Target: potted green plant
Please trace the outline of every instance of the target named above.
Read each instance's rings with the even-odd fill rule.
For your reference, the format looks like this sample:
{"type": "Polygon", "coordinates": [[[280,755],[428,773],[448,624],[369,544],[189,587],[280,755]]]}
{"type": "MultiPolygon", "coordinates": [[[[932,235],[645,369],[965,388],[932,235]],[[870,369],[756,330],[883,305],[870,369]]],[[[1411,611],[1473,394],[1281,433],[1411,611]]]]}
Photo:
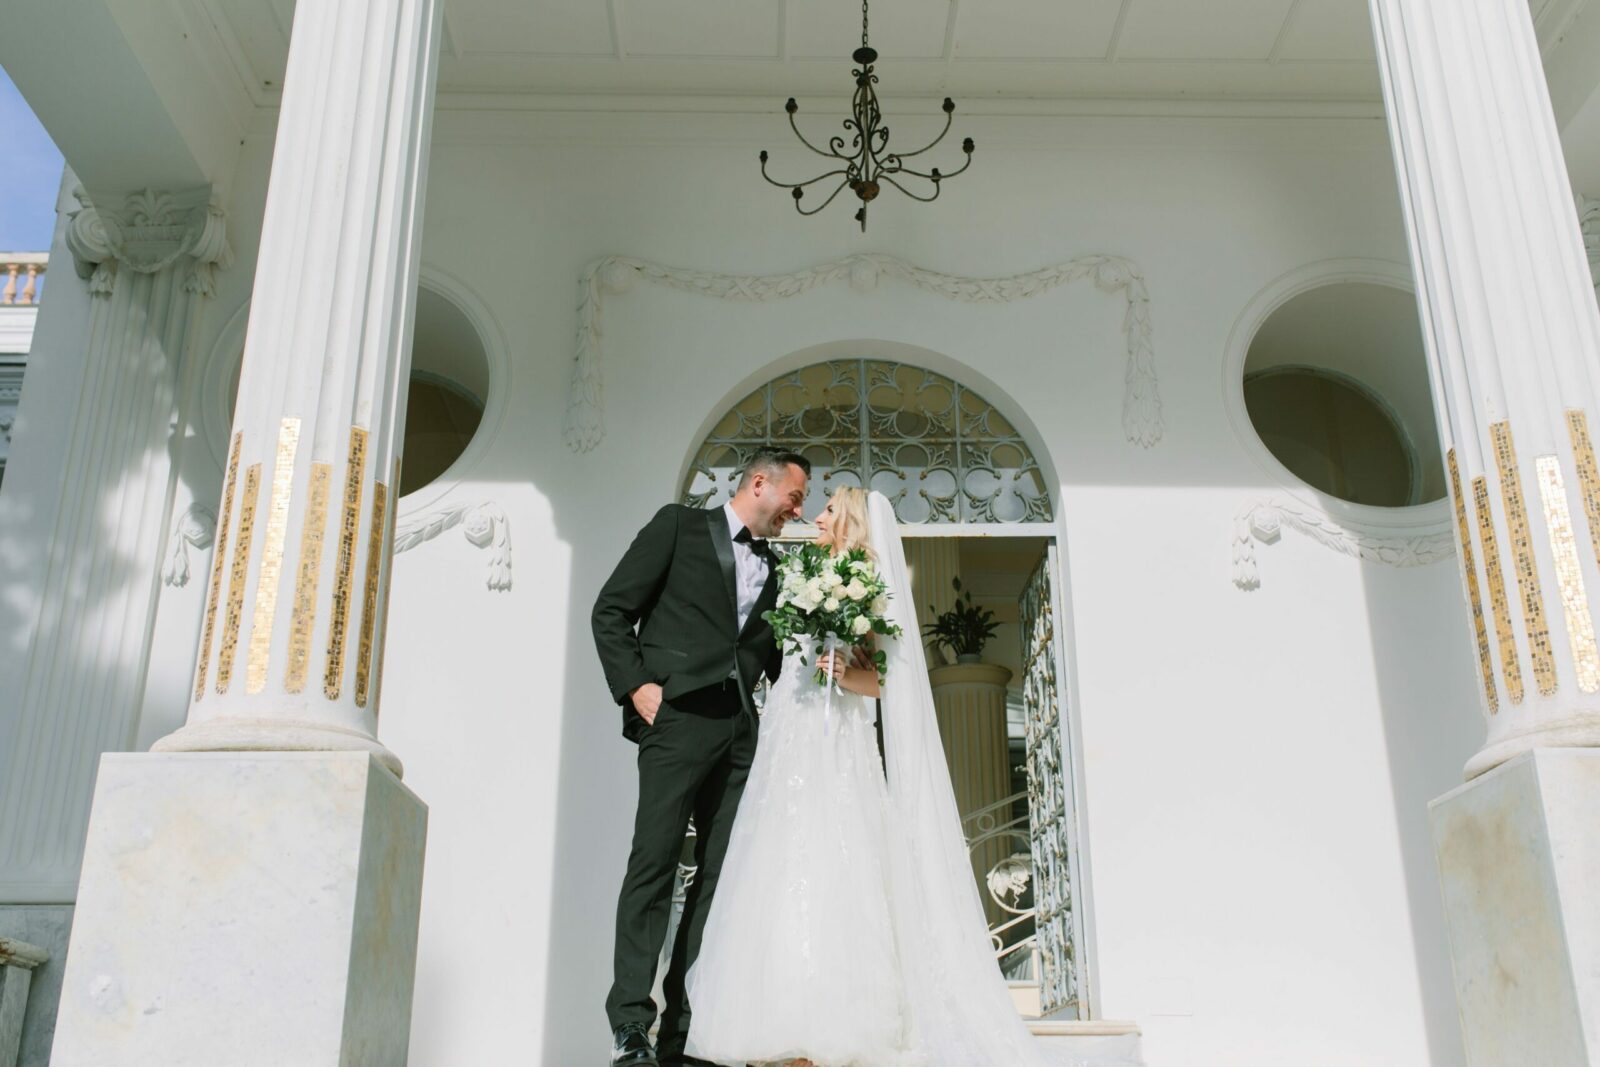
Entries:
{"type": "MultiPolygon", "coordinates": [[[[960,579],[957,575],[951,581],[957,597],[952,608],[937,615],[934,621],[923,626],[924,636],[930,638],[933,644],[954,654],[957,663],[979,663],[983,647],[993,636],[999,624],[990,608],[978,609],[974,603],[970,590],[964,590],[960,579]]],[[[930,611],[937,610],[931,604],[930,611]]]]}

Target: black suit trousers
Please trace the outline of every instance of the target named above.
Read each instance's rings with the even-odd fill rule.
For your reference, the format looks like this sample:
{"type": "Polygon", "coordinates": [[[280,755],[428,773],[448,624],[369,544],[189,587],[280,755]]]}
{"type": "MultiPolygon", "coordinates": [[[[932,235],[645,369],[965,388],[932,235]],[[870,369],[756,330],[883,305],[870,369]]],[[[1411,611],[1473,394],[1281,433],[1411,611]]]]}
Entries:
{"type": "Polygon", "coordinates": [[[613,985],[605,1005],[612,1029],[629,1022],[649,1026],[657,1012],[651,993],[670,915],[672,891],[689,820],[693,817],[696,829],[694,862],[697,866],[672,947],[658,1045],[663,1057],[680,1054],[688,1033],[691,1012],[684,993],[684,977],[697,956],[709,906],[717,886],[734,818],[757,747],[758,719],[746,710],[736,687],[710,687],[664,701],[654,723],[643,731],[638,748],[639,796],[632,845],[617,908],[613,985]]]}

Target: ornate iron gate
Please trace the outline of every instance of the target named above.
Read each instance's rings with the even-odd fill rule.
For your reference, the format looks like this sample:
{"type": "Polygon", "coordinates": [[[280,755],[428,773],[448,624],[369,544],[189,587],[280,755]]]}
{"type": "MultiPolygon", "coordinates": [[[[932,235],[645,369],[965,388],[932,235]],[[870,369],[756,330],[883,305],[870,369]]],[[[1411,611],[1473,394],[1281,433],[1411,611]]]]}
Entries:
{"type": "Polygon", "coordinates": [[[1042,1016],[1084,1014],[1079,991],[1079,926],[1075,895],[1077,872],[1072,776],[1065,722],[1061,714],[1060,641],[1065,637],[1058,629],[1059,609],[1052,580],[1058,558],[1053,544],[1026,586],[1020,606],[1024,667],[1023,690],[1031,844],[1042,1016]]]}

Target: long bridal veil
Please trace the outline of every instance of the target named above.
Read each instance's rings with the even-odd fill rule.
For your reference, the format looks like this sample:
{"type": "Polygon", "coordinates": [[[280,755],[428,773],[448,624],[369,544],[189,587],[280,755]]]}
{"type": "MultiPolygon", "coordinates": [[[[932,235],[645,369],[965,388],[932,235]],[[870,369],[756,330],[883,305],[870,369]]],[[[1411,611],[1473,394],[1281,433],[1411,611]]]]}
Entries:
{"type": "Polygon", "coordinates": [[[882,707],[887,780],[891,803],[889,858],[890,902],[909,1009],[918,1044],[934,1067],[1005,1067],[1076,1062],[1053,1052],[1047,1057],[1020,1018],[998,968],[971,865],[940,736],[906,561],[893,507],[883,494],[873,490],[868,497],[870,544],[892,596],[888,615],[904,635],[880,642],[888,660],[882,707]]]}

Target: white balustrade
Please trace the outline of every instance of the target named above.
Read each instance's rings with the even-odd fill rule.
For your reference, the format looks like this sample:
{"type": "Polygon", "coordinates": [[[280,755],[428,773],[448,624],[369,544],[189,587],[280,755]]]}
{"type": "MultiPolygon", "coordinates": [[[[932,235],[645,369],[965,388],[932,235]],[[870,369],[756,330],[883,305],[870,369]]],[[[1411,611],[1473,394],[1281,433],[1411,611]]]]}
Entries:
{"type": "Polygon", "coordinates": [[[11,306],[31,306],[38,303],[41,283],[47,268],[49,256],[47,252],[0,252],[0,277],[5,278],[0,288],[0,305],[11,306]]]}

